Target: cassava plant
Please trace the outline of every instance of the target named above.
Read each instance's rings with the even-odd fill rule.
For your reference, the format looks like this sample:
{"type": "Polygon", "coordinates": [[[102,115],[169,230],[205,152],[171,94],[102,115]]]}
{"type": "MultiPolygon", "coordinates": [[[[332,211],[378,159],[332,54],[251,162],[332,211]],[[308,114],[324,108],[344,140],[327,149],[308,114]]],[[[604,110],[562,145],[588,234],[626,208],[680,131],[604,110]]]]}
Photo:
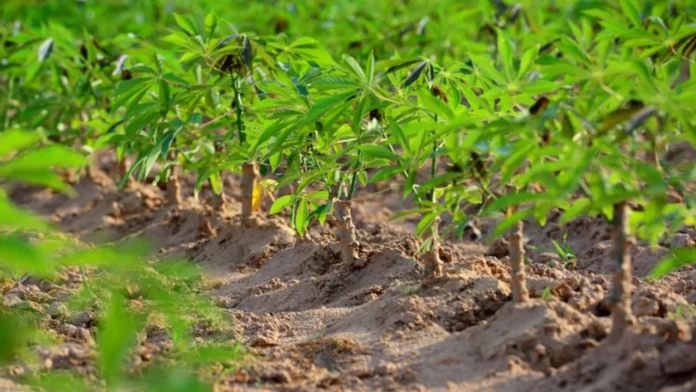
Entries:
{"type": "MultiPolygon", "coordinates": [[[[553,140],[552,146],[556,151],[547,164],[530,163],[521,183],[535,182],[545,190],[544,196],[530,192],[514,193],[500,198],[494,203],[499,207],[510,203],[521,207],[516,215],[505,220],[498,226],[504,228],[532,214],[545,219],[549,207],[565,210],[560,223],[564,223],[580,215],[594,216],[599,213],[613,222],[613,287],[607,301],[612,311],[613,323],[609,341],[619,340],[626,329],[635,323],[630,301],[631,281],[630,250],[634,242],[633,234],[655,246],[665,233],[691,219],[693,213],[679,199],[668,201],[668,190],[682,189],[682,179],[674,175],[666,175],[661,163],[665,140],[692,140],[693,123],[684,115],[690,111],[683,101],[689,91],[680,86],[683,77],[680,64],[684,59],[679,56],[667,56],[658,61],[635,60],[629,68],[620,65],[630,51],[635,51],[632,38],[618,40],[602,31],[597,34],[585,27],[570,26],[595,44],[575,42],[566,38],[558,48],[559,52],[574,51],[564,59],[549,60],[539,67],[539,73],[555,81],[562,80],[570,89],[547,112],[557,119],[547,124],[544,132],[553,140]],[[567,154],[558,154],[569,148],[573,150],[567,154]]],[[[646,28],[635,11],[633,2],[623,2],[622,7],[624,14],[597,12],[592,14],[606,25],[628,17],[633,26],[620,32],[622,36],[644,35],[646,41],[649,36],[664,34],[669,28],[646,28]]],[[[665,50],[659,45],[647,51],[653,53],[665,50]]],[[[510,157],[506,164],[516,161],[510,157]]],[[[688,30],[679,34],[688,36],[688,30]]]]}
{"type": "MultiPolygon", "coordinates": [[[[179,28],[162,39],[182,52],[177,61],[154,58],[155,67],[137,64],[130,68],[131,73],[146,74],[140,78],[123,82],[117,89],[117,103],[126,105],[123,121],[126,142],[140,152],[130,171],[139,166],[139,178],[144,178],[158,159],[164,162],[164,169],[180,167],[185,170],[197,171],[196,192],[200,190],[205,181],[209,181],[215,194],[224,196],[222,171],[227,170],[242,171],[242,219],[245,224],[252,223],[253,214],[259,207],[259,201],[269,184],[261,181],[259,159],[264,153],[274,149],[270,144],[279,142],[271,132],[291,129],[292,123],[281,121],[274,123],[264,99],[274,100],[293,85],[282,88],[271,79],[275,75],[286,72],[292,63],[312,61],[325,62],[331,60],[314,40],[306,39],[291,43],[280,40],[265,40],[235,33],[222,38],[216,38],[219,21],[213,13],[205,18],[205,29],[199,29],[193,19],[177,16],[179,28]],[[151,100],[146,97],[156,88],[156,93],[151,100]]],[[[276,164],[283,152],[276,150],[271,155],[276,164]]],[[[165,180],[171,171],[162,169],[161,180],[165,180]]],[[[216,207],[221,207],[225,200],[219,198],[216,207]]],[[[175,182],[169,183],[176,189],[175,182]]]]}
{"type": "MultiPolygon", "coordinates": [[[[164,2],[20,2],[11,0],[0,11],[0,178],[69,191],[51,168],[78,169],[87,165],[82,154],[110,148],[121,163],[122,186],[136,178],[166,184],[169,204],[178,205],[183,197],[178,178],[195,172],[195,193],[208,183],[216,195],[216,210],[225,207],[225,172],[241,173],[241,198],[241,218],[246,225],[254,224],[265,193],[277,195],[269,213],[290,209],[290,222],[300,236],[308,236],[311,220],[323,223],[333,212],[342,261],[350,269],[364,266],[352,216],[365,192],[383,182],[400,183],[404,201],[416,206],[393,217],[417,216],[416,231],[428,281],[442,274],[439,246],[445,237],[460,238],[472,220],[484,215],[501,217],[492,237],[509,234],[513,301],[526,301],[524,230],[560,212],[560,225],[582,216],[613,227],[612,288],[604,304],[611,310],[613,322],[609,340],[615,343],[639,320],[632,314],[630,248],[640,241],[656,247],[696,221],[691,185],[696,181],[694,162],[675,163],[670,150],[676,142],[696,147],[694,60],[696,45],[693,0],[536,2],[470,1],[300,2],[289,0],[249,3],[175,0],[164,2]]],[[[100,375],[111,389],[132,387],[121,370],[125,354],[145,316],[128,311],[122,282],[141,284],[154,312],[165,313],[178,354],[188,352],[190,319],[178,317],[204,307],[193,292],[188,270],[167,271],[165,263],[144,264],[141,257],[123,257],[114,247],[88,249],[62,240],[54,248],[53,229],[40,219],[13,206],[4,192],[0,197],[0,226],[23,234],[0,235],[0,253],[18,255],[1,260],[0,271],[13,279],[23,274],[49,275],[66,266],[105,271],[104,275],[83,273],[83,293],[76,301],[98,306],[105,318],[98,341],[100,375]],[[41,234],[35,242],[25,241],[30,232],[41,234]]],[[[672,247],[653,273],[658,277],[696,259],[695,249],[672,247]]],[[[0,342],[14,331],[37,323],[4,308],[0,317],[0,342]]]]}
{"type": "Polygon", "coordinates": [[[341,247],[341,258],[346,265],[357,268],[365,264],[359,256],[354,224],[352,220],[352,203],[358,183],[366,184],[366,169],[380,166],[385,157],[371,152],[382,151],[383,147],[371,144],[382,140],[384,133],[382,126],[382,108],[386,95],[379,85],[375,72],[375,59],[370,55],[364,70],[352,57],[344,56],[342,65],[328,72],[316,68],[311,71],[314,75],[306,74],[299,80],[308,84],[309,97],[320,96],[300,119],[294,139],[290,143],[295,145],[296,154],[288,155],[288,168],[295,168],[286,172],[280,184],[298,181],[294,195],[282,196],[274,204],[271,212],[276,212],[289,205],[293,206],[292,220],[300,234],[304,235],[310,220],[315,217],[322,223],[332,208],[337,222],[336,237],[341,247]],[[310,192],[307,198],[301,195],[314,183],[324,190],[310,192]],[[320,205],[312,201],[320,196],[329,202],[320,205]]]}

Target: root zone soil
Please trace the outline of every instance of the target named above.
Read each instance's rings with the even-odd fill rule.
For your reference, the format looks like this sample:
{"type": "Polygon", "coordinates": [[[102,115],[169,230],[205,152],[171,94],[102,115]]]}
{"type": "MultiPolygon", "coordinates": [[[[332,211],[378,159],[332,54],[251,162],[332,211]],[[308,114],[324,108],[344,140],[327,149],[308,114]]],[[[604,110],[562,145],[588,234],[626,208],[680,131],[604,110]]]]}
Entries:
{"type": "MultiPolygon", "coordinates": [[[[471,241],[442,242],[438,256],[444,261],[443,275],[424,282],[418,243],[407,223],[386,223],[386,217],[398,211],[399,194],[382,193],[354,204],[353,215],[362,266],[346,265],[333,232],[338,223],[329,219],[326,226],[310,225],[306,239],[298,239],[284,217],[269,218],[262,212],[254,225],[242,224],[239,217],[244,196],[236,193],[240,180],[229,176],[225,210],[213,209],[205,191],[198,201],[192,197],[192,178],[180,177],[182,200],[172,206],[165,191],[148,185],[133,184],[125,191],[116,191],[115,174],[100,172],[73,185],[79,194],[74,200],[48,191],[23,188],[12,195],[16,202],[50,217],[66,231],[88,241],[115,240],[144,236],[157,245],[158,257],[183,256],[203,266],[210,284],[209,294],[219,306],[227,309],[238,339],[251,350],[250,362],[220,379],[215,390],[324,390],[599,391],[691,391],[696,389],[696,323],[683,314],[696,300],[696,276],[690,268],[653,282],[643,279],[660,258],[664,248],[653,251],[638,243],[632,250],[634,283],[631,305],[639,323],[615,343],[606,341],[612,323],[606,301],[610,289],[611,253],[611,225],[587,217],[561,227],[552,221],[544,228],[525,224],[529,301],[516,305],[512,300],[508,247],[471,241]],[[570,270],[556,254],[544,251],[552,239],[559,241],[565,231],[578,259],[570,270]]],[[[58,351],[44,353],[56,368],[89,368],[91,345],[89,314],[56,327],[70,340],[58,351]]],[[[15,291],[42,292],[28,281],[15,291]]],[[[151,352],[167,351],[155,338],[148,347],[151,352]]],[[[684,230],[683,240],[696,241],[696,231],[684,230]]],[[[118,169],[105,160],[101,168],[115,173],[118,169]]],[[[143,351],[141,359],[153,354],[143,351]]]]}

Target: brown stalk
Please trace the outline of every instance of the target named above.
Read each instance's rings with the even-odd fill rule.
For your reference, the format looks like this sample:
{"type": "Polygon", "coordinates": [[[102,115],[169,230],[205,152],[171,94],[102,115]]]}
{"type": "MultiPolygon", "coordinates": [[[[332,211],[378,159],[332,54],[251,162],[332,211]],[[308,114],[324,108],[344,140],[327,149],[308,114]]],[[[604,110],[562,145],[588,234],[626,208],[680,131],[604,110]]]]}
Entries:
{"type": "Polygon", "coordinates": [[[615,261],[612,276],[612,289],[609,296],[609,304],[612,314],[612,328],[608,336],[609,342],[615,342],[619,340],[627,329],[635,325],[636,321],[632,313],[631,304],[631,283],[632,279],[630,253],[631,249],[634,244],[634,239],[629,233],[629,211],[627,202],[623,201],[614,205],[614,214],[613,225],[614,227],[613,246],[615,261]]]}
{"type": "Polygon", "coordinates": [[[351,200],[338,200],[334,202],[334,213],[338,222],[338,226],[336,232],[336,238],[341,246],[341,254],[343,263],[349,266],[357,268],[364,266],[363,260],[360,260],[358,252],[359,244],[356,238],[355,231],[355,226],[352,220],[351,200]]]}
{"type": "Polygon", "coordinates": [[[514,230],[509,237],[509,250],[511,269],[511,287],[514,303],[522,303],[528,301],[529,297],[528,291],[526,285],[524,260],[525,252],[524,248],[523,225],[523,221],[521,220],[516,223],[514,230]]]}
{"type": "Polygon", "coordinates": [[[433,225],[429,233],[429,238],[432,238],[432,243],[429,250],[423,254],[423,260],[425,271],[425,281],[431,281],[440,277],[443,275],[443,262],[440,258],[439,254],[440,246],[438,228],[441,220],[439,216],[434,219],[433,225]]]}
{"type": "MultiPolygon", "coordinates": [[[[177,166],[176,165],[171,167],[171,171],[166,185],[166,196],[168,203],[172,206],[179,205],[182,201],[181,191],[181,187],[179,181],[177,166]]],[[[176,160],[176,155],[170,151],[168,155],[168,160],[176,160]]]]}

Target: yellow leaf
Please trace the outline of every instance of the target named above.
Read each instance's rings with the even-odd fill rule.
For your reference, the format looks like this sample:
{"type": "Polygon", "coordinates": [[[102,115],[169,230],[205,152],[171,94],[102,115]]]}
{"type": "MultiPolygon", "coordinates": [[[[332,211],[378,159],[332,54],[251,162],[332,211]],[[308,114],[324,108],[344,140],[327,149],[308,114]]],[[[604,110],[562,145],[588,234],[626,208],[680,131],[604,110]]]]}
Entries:
{"type": "Polygon", "coordinates": [[[260,182],[256,182],[256,183],[253,190],[252,197],[252,211],[256,212],[260,209],[262,200],[263,200],[263,187],[261,183],[260,182]]]}
{"type": "Polygon", "coordinates": [[[265,179],[260,181],[256,181],[253,191],[252,196],[252,211],[256,212],[256,211],[260,210],[263,199],[266,194],[271,194],[271,190],[277,183],[277,181],[270,179],[265,179]]]}

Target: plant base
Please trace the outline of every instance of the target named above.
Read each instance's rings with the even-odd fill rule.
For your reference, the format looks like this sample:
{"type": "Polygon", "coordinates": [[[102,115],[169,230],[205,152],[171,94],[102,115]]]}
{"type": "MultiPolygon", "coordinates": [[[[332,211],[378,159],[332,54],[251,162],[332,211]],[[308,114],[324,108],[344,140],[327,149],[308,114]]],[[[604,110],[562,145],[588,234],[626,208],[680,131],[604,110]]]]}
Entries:
{"type": "Polygon", "coordinates": [[[611,308],[612,316],[612,328],[607,339],[610,343],[620,340],[626,330],[636,324],[636,320],[632,313],[631,304],[631,298],[632,278],[630,253],[631,249],[634,244],[634,240],[629,234],[629,211],[627,202],[622,202],[614,205],[614,231],[613,244],[615,261],[612,276],[612,288],[608,301],[611,308]]]}
{"type": "Polygon", "coordinates": [[[211,206],[217,211],[221,212],[225,210],[226,203],[226,199],[224,191],[219,195],[213,192],[210,201],[211,206]]]}
{"type": "Polygon", "coordinates": [[[167,181],[166,188],[166,195],[168,203],[172,206],[179,205],[182,201],[181,191],[181,187],[176,169],[177,168],[172,168],[172,171],[167,181]]]}
{"type": "Polygon", "coordinates": [[[432,243],[430,248],[427,252],[423,254],[422,259],[425,270],[425,275],[424,277],[425,281],[431,281],[440,277],[443,275],[443,268],[444,264],[439,255],[440,247],[438,228],[440,223],[440,219],[438,216],[433,223],[430,235],[432,239],[432,243]]]}
{"type": "Polygon", "coordinates": [[[439,243],[434,243],[432,249],[424,254],[423,253],[422,259],[425,269],[425,281],[436,279],[443,276],[443,267],[444,263],[439,256],[439,243]]]}
{"type": "Polygon", "coordinates": [[[355,233],[355,227],[352,221],[351,201],[347,200],[342,200],[334,202],[334,213],[338,223],[336,234],[336,238],[341,246],[341,252],[343,263],[354,268],[360,268],[364,266],[365,262],[359,258],[358,252],[359,246],[355,233]]]}
{"type": "Polygon", "coordinates": [[[208,217],[202,216],[199,222],[198,231],[198,237],[202,239],[207,238],[212,238],[216,236],[216,230],[212,226],[210,219],[208,217]]]}
{"type": "Polygon", "coordinates": [[[528,301],[529,297],[528,291],[526,285],[524,260],[525,252],[524,248],[523,221],[518,221],[514,229],[509,238],[509,250],[511,269],[511,289],[514,302],[519,303],[528,301]]]}

